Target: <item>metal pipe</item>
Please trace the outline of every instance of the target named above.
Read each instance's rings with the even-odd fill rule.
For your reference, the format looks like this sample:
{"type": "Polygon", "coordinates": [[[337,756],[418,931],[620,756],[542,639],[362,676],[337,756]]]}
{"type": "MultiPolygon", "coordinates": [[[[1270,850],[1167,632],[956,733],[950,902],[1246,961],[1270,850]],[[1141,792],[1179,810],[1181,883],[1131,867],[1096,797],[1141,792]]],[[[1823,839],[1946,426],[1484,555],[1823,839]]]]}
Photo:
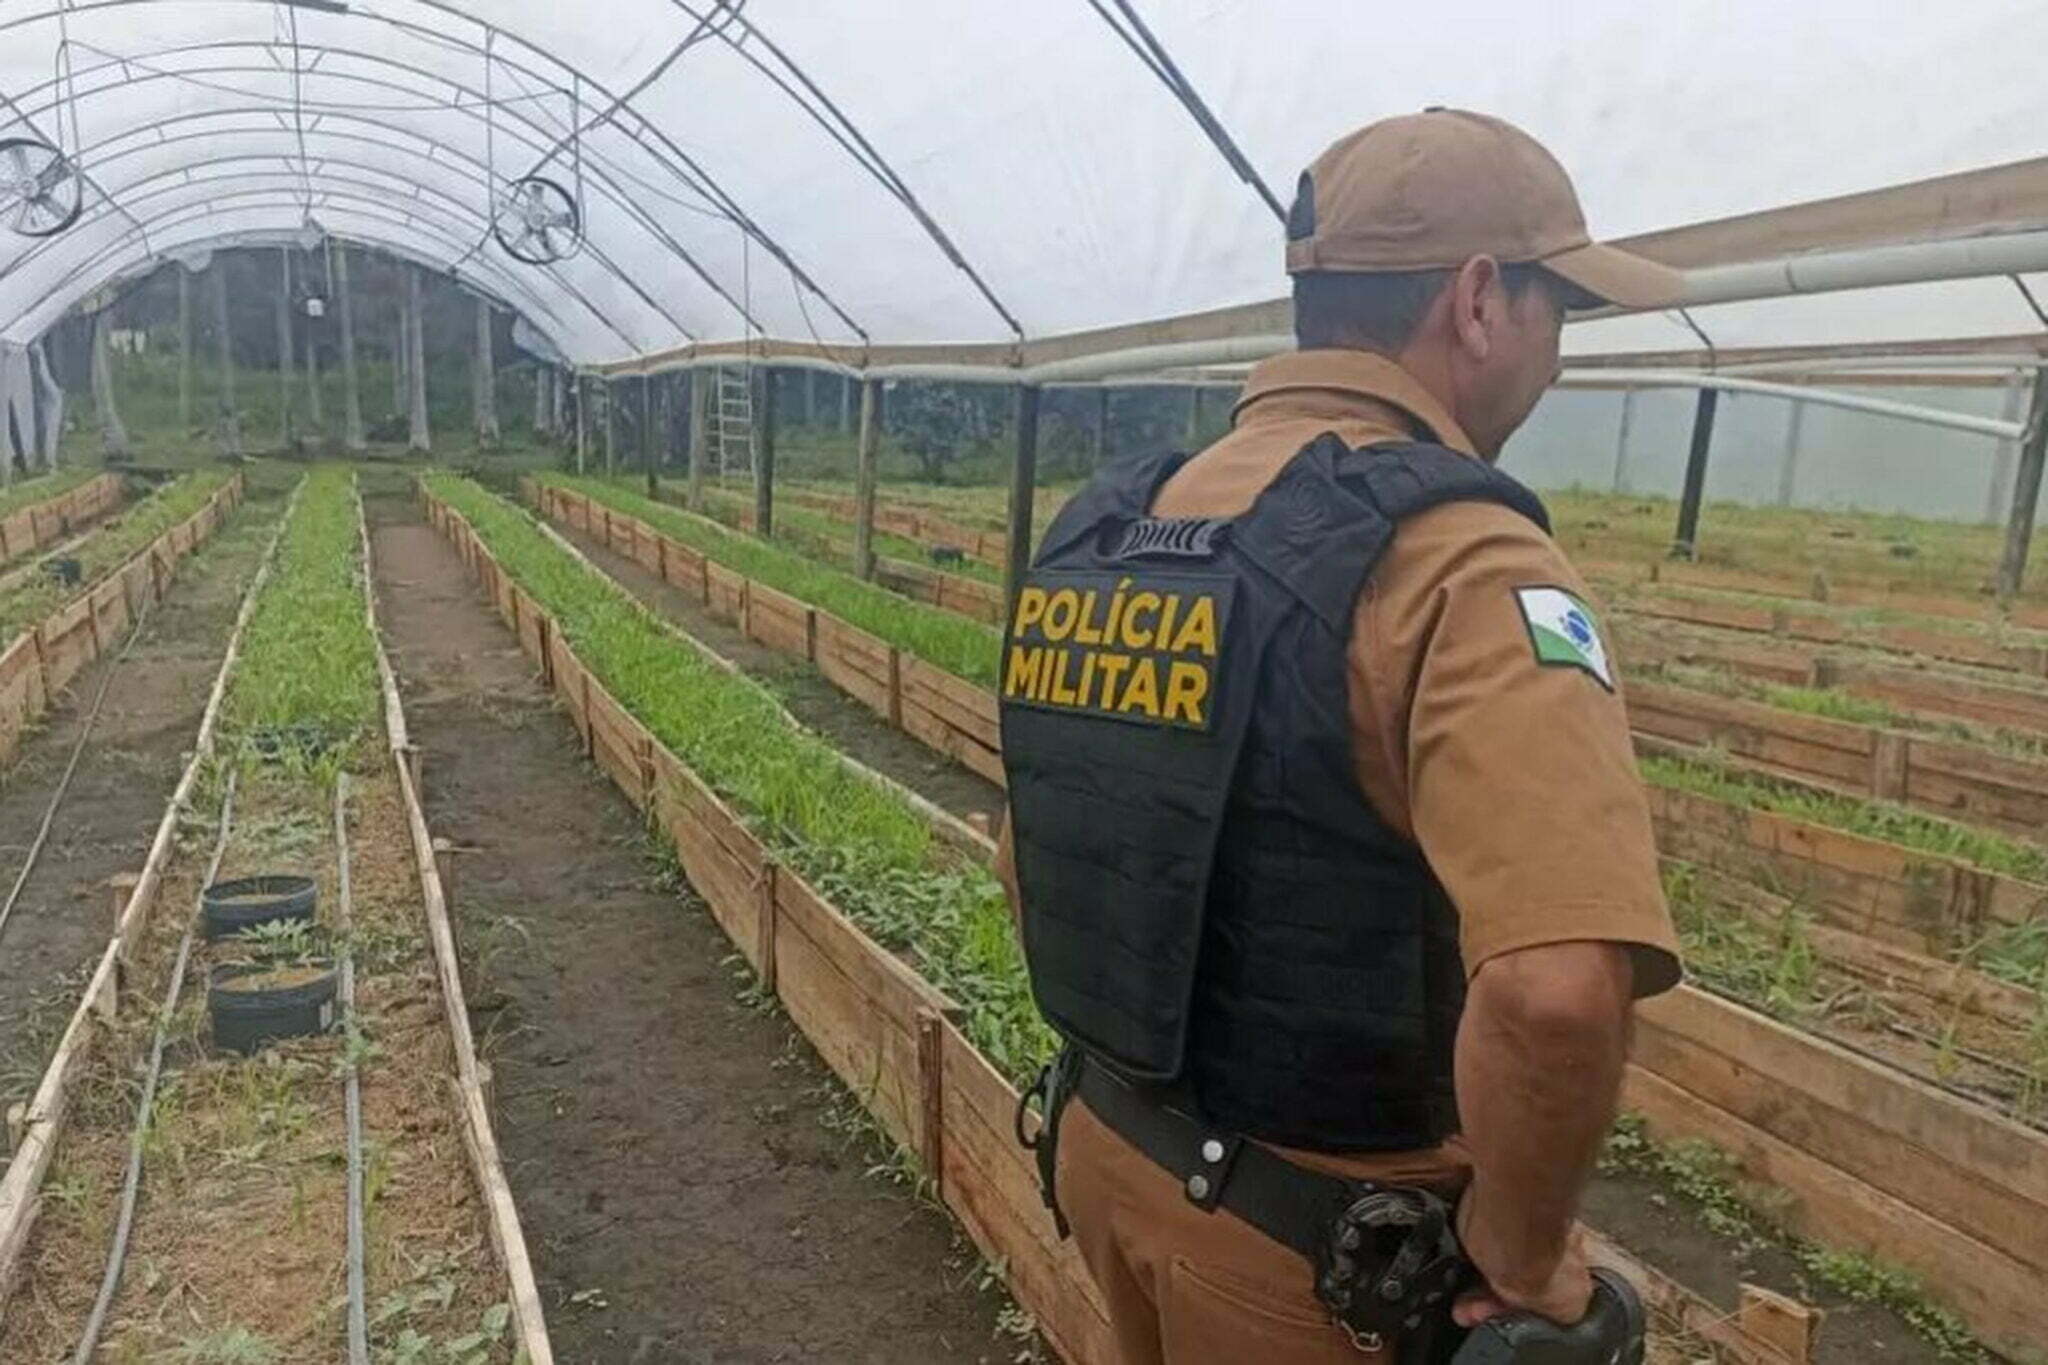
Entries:
{"type": "Polygon", "coordinates": [[[1560,378],[1560,384],[1600,382],[1643,388],[1676,388],[1757,393],[1796,401],[1875,414],[1926,425],[1999,438],[2016,438],[2024,430],[2018,423],[1931,407],[1806,386],[1783,384],[1719,373],[1647,370],[1566,370],[1560,378]]]}
{"type": "Polygon", "coordinates": [[[1685,305],[1693,306],[1925,282],[2048,271],[2048,229],[1997,235],[1811,253],[1776,260],[1700,268],[1686,272],[1685,305]]]}
{"type": "Polygon", "coordinates": [[[1028,570],[1033,546],[1033,521],[1039,418],[1040,390],[1030,384],[1017,387],[1015,450],[1010,482],[1006,523],[1008,537],[1005,582],[1006,621],[1021,589],[1023,577],[1028,570]]]}
{"type": "Polygon", "coordinates": [[[2004,547],[1997,575],[1996,590],[2000,603],[2009,602],[2020,590],[2024,577],[2043,479],[2044,463],[2048,463],[2048,381],[2037,375],[2031,401],[2025,438],[2020,453],[2004,547]]]}
{"type": "Polygon", "coordinates": [[[1696,559],[1699,514],[1703,500],[1705,479],[1720,390],[1703,386],[1698,393],[1695,419],[1686,469],[1677,525],[1671,552],[1674,558],[1696,559]]]}

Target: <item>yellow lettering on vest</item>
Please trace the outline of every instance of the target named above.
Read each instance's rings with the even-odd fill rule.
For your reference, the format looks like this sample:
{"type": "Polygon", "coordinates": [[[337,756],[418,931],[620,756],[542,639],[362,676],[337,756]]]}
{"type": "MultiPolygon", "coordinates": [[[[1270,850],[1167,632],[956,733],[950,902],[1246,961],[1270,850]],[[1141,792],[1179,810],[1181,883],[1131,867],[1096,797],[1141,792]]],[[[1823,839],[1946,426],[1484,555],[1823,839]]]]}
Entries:
{"type": "Polygon", "coordinates": [[[1156,719],[1159,714],[1158,683],[1156,665],[1151,658],[1140,658],[1134,661],[1130,680],[1116,708],[1121,713],[1142,710],[1145,714],[1156,719]]]}
{"type": "Polygon", "coordinates": [[[1114,708],[1116,684],[1123,674],[1134,662],[1133,656],[1122,654],[1104,654],[1099,657],[1099,670],[1102,678],[1099,708],[1106,711],[1114,708]]]}
{"type": "Polygon", "coordinates": [[[1013,622],[1012,635],[1020,635],[1029,627],[1041,619],[1046,609],[1047,595],[1044,589],[1027,585],[1020,591],[1013,622]]]}
{"type": "Polygon", "coordinates": [[[1204,594],[1195,598],[1171,648],[1171,653],[1180,654],[1196,649],[1212,659],[1217,653],[1215,602],[1213,596],[1204,594]]]}
{"type": "Polygon", "coordinates": [[[1125,608],[1126,599],[1125,595],[1133,580],[1129,576],[1120,580],[1111,598],[1105,626],[1101,635],[1101,642],[1111,644],[1116,642],[1119,623],[1125,608]]]}
{"type": "Polygon", "coordinates": [[[1078,705],[1085,708],[1089,706],[1090,688],[1098,657],[1093,651],[1083,654],[1080,676],[1076,691],[1076,700],[1078,705]]]}
{"type": "Polygon", "coordinates": [[[1046,650],[1042,647],[1011,645],[1002,691],[1006,697],[1028,697],[1036,691],[1044,670],[1046,650]]]}
{"type": "Polygon", "coordinates": [[[1173,629],[1181,604],[1181,600],[1178,594],[1167,594],[1153,642],[1154,649],[1168,649],[1173,638],[1173,629]]]}
{"type": "Polygon", "coordinates": [[[1050,699],[1054,704],[1071,707],[1077,702],[1076,692],[1068,685],[1069,668],[1073,656],[1070,650],[1061,649],[1053,652],[1056,656],[1056,670],[1051,690],[1050,699]]]}
{"type": "Polygon", "coordinates": [[[1031,693],[1031,700],[1043,702],[1049,699],[1051,688],[1054,680],[1058,651],[1050,647],[1041,647],[1042,660],[1036,684],[1031,693]]]}
{"type": "Polygon", "coordinates": [[[1198,728],[1203,724],[1202,705],[1209,688],[1210,676],[1208,666],[1176,660],[1169,667],[1164,713],[1165,720],[1182,720],[1198,728]]]}
{"type": "Polygon", "coordinates": [[[1123,620],[1120,637],[1122,645],[1131,649],[1145,649],[1153,643],[1153,635],[1150,629],[1139,627],[1140,614],[1146,612],[1157,612],[1161,603],[1160,595],[1149,591],[1142,591],[1131,597],[1123,620]]]}
{"type": "Polygon", "coordinates": [[[1091,590],[1084,593],[1079,611],[1079,618],[1073,633],[1073,638],[1077,644],[1092,645],[1103,643],[1104,637],[1099,630],[1091,630],[1089,619],[1094,613],[1097,596],[1095,591],[1091,590]]]}
{"type": "Polygon", "coordinates": [[[1043,621],[1043,632],[1046,639],[1055,642],[1065,640],[1072,632],[1079,609],[1079,597],[1073,589],[1060,589],[1052,594],[1046,605],[1043,621]]]}

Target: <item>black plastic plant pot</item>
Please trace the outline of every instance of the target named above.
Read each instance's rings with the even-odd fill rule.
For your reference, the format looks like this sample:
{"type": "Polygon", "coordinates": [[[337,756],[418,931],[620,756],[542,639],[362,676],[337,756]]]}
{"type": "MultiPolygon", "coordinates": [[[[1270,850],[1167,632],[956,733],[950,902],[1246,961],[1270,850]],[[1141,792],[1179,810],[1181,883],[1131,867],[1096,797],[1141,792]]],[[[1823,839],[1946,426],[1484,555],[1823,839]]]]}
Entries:
{"type": "Polygon", "coordinates": [[[333,1023],[338,975],[332,963],[322,961],[308,964],[227,965],[214,968],[209,977],[208,1005],[215,1047],[249,1055],[269,1042],[324,1033],[333,1023]]]}
{"type": "Polygon", "coordinates": [[[287,874],[269,874],[216,882],[202,892],[202,913],[205,939],[213,940],[276,922],[313,921],[318,893],[315,882],[309,877],[287,874]]]}

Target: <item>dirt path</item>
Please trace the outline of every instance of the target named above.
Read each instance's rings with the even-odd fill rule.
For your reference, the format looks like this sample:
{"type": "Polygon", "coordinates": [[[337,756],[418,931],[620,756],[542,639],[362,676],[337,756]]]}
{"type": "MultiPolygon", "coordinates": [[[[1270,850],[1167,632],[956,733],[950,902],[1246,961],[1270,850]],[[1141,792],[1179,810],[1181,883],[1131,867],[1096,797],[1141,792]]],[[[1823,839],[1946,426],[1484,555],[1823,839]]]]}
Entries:
{"type": "Polygon", "coordinates": [[[988,814],[993,829],[1005,805],[999,787],[939,754],[846,696],[806,662],[766,647],[712,617],[702,602],[590,537],[552,521],[548,523],[629,592],[773,690],[802,723],[829,739],[835,746],[956,815],[988,814]]]}
{"type": "Polygon", "coordinates": [[[114,678],[47,843],[0,938],[0,1108],[30,1095],[75,1001],[82,976],[104,946],[112,927],[108,878],[140,867],[191,746],[245,587],[283,506],[282,491],[252,484],[249,498],[219,533],[182,565],[125,662],[115,663],[116,650],[87,667],[0,777],[0,901],[12,886],[108,669],[114,678]]]}
{"type": "Polygon", "coordinates": [[[939,1213],[867,1171],[873,1150],[844,1133],[848,1102],[786,1020],[743,1003],[729,945],[702,907],[651,861],[638,816],[592,767],[456,556],[402,498],[370,501],[381,611],[423,759],[429,820],[460,847],[454,910],[470,965],[469,995],[495,1068],[500,1137],[535,1257],[558,1358],[580,1364],[810,1361],[904,1365],[1013,1360],[1020,1343],[998,1334],[999,1300],[979,1290],[978,1259],[939,1213]]]}

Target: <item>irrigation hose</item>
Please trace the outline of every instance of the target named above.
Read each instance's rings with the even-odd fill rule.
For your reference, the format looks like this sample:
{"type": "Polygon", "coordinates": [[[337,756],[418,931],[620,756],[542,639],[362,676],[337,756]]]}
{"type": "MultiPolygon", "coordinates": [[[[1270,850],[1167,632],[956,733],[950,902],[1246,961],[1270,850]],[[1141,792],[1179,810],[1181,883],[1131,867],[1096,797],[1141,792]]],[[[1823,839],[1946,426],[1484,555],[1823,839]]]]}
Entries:
{"type": "Polygon", "coordinates": [[[52,796],[26,858],[4,903],[0,903],[0,933],[4,929],[40,856],[105,701],[116,673],[129,656],[153,610],[154,600],[147,598],[121,649],[104,673],[94,700],[79,733],[58,786],[52,796]]]}
{"type": "Polygon", "coordinates": [[[337,775],[334,814],[338,877],[337,923],[341,938],[338,987],[344,1030],[344,1088],[347,1153],[347,1327],[350,1365],[369,1365],[366,1295],[366,1251],[360,1078],[353,1047],[356,1039],[350,858],[346,819],[348,776],[345,772],[337,775]]]}
{"type": "Polygon", "coordinates": [[[73,1359],[73,1365],[90,1365],[108,1312],[120,1284],[140,1189],[145,1140],[150,1125],[168,1031],[180,998],[196,930],[201,920],[201,902],[206,887],[213,883],[225,853],[232,824],[237,773],[230,769],[221,809],[217,839],[177,953],[163,1005],[160,1010],[130,1146],[117,1222],[102,1282],[73,1359]]]}

